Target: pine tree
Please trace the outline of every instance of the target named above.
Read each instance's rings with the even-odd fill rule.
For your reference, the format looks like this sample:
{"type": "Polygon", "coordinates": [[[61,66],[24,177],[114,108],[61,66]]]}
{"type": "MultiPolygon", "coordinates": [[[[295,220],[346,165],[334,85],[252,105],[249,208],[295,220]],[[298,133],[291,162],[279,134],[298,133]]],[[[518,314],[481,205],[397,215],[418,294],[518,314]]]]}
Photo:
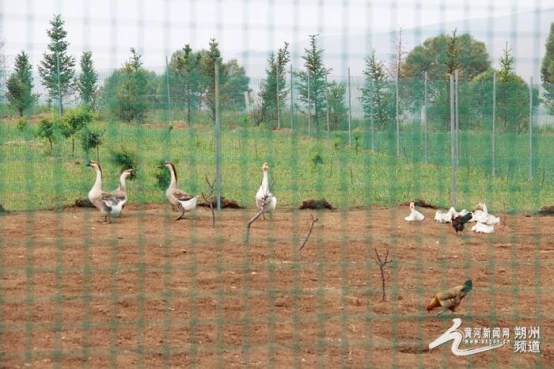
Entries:
{"type": "Polygon", "coordinates": [[[541,79],[543,86],[545,90],[545,103],[551,115],[554,115],[554,23],[552,23],[550,27],[550,32],[547,40],[545,44],[546,50],[545,56],[543,58],[541,68],[541,79]]]}
{"type": "Polygon", "coordinates": [[[508,82],[509,78],[512,73],[514,60],[511,54],[511,49],[508,48],[508,44],[506,41],[506,45],[502,55],[499,60],[501,68],[499,72],[499,82],[508,82]]]}
{"type": "Polygon", "coordinates": [[[298,79],[297,87],[300,100],[304,103],[308,110],[307,114],[314,117],[316,128],[319,132],[320,126],[320,122],[323,118],[325,102],[325,75],[329,74],[331,70],[324,67],[323,60],[323,49],[318,48],[317,43],[317,39],[318,35],[310,35],[310,40],[309,47],[305,49],[305,54],[301,57],[304,61],[305,70],[294,73],[298,79]]]}
{"type": "Polygon", "coordinates": [[[198,107],[201,100],[200,87],[200,81],[202,53],[194,53],[189,44],[186,44],[184,48],[176,52],[172,56],[169,68],[169,72],[172,78],[170,80],[170,91],[173,100],[180,101],[184,104],[186,112],[187,122],[191,123],[194,112],[198,107]]]}
{"type": "Polygon", "coordinates": [[[13,109],[17,110],[21,117],[35,104],[38,98],[38,95],[31,93],[34,86],[33,82],[32,67],[29,61],[28,55],[23,50],[21,53],[16,56],[14,70],[7,82],[7,91],[6,95],[9,104],[13,109]]]}
{"type": "Polygon", "coordinates": [[[376,51],[373,49],[371,55],[366,58],[366,66],[363,72],[365,79],[364,86],[361,90],[362,94],[361,99],[365,118],[372,121],[376,128],[381,129],[385,129],[389,127],[393,119],[393,112],[394,96],[392,91],[390,82],[387,78],[387,71],[383,62],[376,59],[376,51]]]}
{"type": "Polygon", "coordinates": [[[82,103],[92,108],[94,108],[98,87],[98,74],[94,68],[94,64],[92,58],[92,53],[88,51],[82,54],[80,61],[81,73],[79,76],[77,83],[77,88],[79,92],[82,103]]]}
{"type": "Polygon", "coordinates": [[[287,66],[290,61],[290,53],[288,49],[289,44],[285,42],[284,47],[278,50],[277,55],[273,52],[270,53],[267,60],[268,66],[266,69],[266,78],[262,81],[258,95],[261,99],[260,116],[258,123],[265,122],[272,122],[277,120],[278,111],[284,107],[284,100],[288,94],[287,73],[287,66]]]}
{"type": "Polygon", "coordinates": [[[63,98],[71,93],[74,85],[74,74],[75,60],[73,56],[68,55],[67,51],[69,44],[66,40],[67,32],[64,28],[64,22],[60,15],[55,15],[50,22],[52,27],[47,33],[51,41],[48,45],[49,52],[43,53],[43,59],[38,68],[43,84],[49,92],[50,98],[59,100],[60,111],[63,115],[63,98]]]}
{"type": "Polygon", "coordinates": [[[333,81],[327,84],[328,90],[328,106],[325,108],[329,110],[330,129],[335,130],[340,130],[345,128],[341,127],[342,123],[346,121],[347,117],[346,98],[346,87],[345,83],[333,81]]]}
{"type": "Polygon", "coordinates": [[[115,97],[116,103],[115,107],[117,115],[122,119],[128,122],[135,120],[141,124],[146,117],[147,106],[148,106],[146,97],[147,85],[146,72],[143,68],[142,56],[134,48],[130,48],[131,56],[123,65],[121,78],[116,85],[115,97]]]}
{"type": "Polygon", "coordinates": [[[450,75],[453,75],[457,69],[459,69],[461,65],[460,60],[461,51],[460,44],[460,38],[457,34],[457,28],[452,32],[452,36],[448,38],[447,44],[446,55],[446,63],[445,61],[446,69],[446,79],[448,80],[450,75]]]}
{"type": "MultiPolygon", "coordinates": [[[[211,113],[214,124],[216,119],[215,90],[215,65],[218,65],[219,71],[219,81],[217,81],[220,87],[222,86],[225,80],[226,74],[218,44],[215,38],[211,38],[209,45],[209,50],[203,55],[203,65],[202,69],[204,89],[204,100],[211,113]]],[[[220,104],[225,104],[225,99],[224,95],[220,93],[220,104]]]]}

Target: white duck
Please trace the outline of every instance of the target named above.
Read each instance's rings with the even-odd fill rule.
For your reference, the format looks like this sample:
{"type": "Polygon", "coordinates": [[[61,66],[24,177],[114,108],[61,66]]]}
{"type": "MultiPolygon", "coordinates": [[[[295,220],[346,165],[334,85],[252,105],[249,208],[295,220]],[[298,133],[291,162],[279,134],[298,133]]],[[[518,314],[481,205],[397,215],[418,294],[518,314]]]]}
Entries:
{"type": "Polygon", "coordinates": [[[277,200],[275,196],[270,192],[269,187],[268,172],[269,166],[267,162],[265,162],[262,167],[263,173],[263,177],[261,185],[259,189],[256,194],[256,206],[258,210],[263,210],[262,214],[268,212],[272,212],[276,208],[277,200]]]}
{"type": "Polygon", "coordinates": [[[494,225],[500,223],[500,218],[488,213],[488,209],[485,203],[480,203],[476,205],[476,209],[481,209],[481,211],[478,210],[474,211],[474,214],[473,219],[475,222],[482,223],[488,225],[494,225]]]}
{"type": "Polygon", "coordinates": [[[458,214],[453,206],[447,211],[449,212],[444,212],[440,210],[437,210],[434,217],[435,221],[442,224],[447,223],[451,223],[453,217],[458,214]]]}
{"type": "Polygon", "coordinates": [[[410,202],[410,210],[411,212],[409,216],[405,217],[405,220],[409,222],[419,222],[424,220],[425,218],[423,214],[416,210],[415,211],[415,206],[414,202],[410,202]]]}
{"type": "Polygon", "coordinates": [[[126,187],[126,178],[132,175],[133,171],[132,169],[127,169],[122,172],[120,176],[119,185],[117,189],[111,192],[111,195],[123,200],[122,211],[125,206],[127,200],[126,187]]]}
{"type": "Polygon", "coordinates": [[[479,233],[488,233],[486,234],[494,233],[494,225],[489,225],[482,223],[478,222],[470,229],[474,232],[479,233]]]}
{"type": "Polygon", "coordinates": [[[110,223],[110,217],[114,216],[118,216],[121,212],[127,200],[126,196],[120,196],[120,194],[113,194],[102,191],[102,170],[100,166],[97,162],[91,161],[86,165],[95,169],[96,173],[96,180],[92,188],[88,193],[88,197],[90,201],[101,213],[104,217],[104,222],[110,223]]]}
{"type": "Polygon", "coordinates": [[[167,190],[166,191],[166,195],[171,204],[177,207],[182,213],[174,220],[176,221],[184,218],[185,211],[191,211],[196,208],[197,202],[198,197],[189,194],[177,188],[177,176],[174,164],[169,162],[164,164],[170,171],[171,175],[171,181],[167,190]]]}

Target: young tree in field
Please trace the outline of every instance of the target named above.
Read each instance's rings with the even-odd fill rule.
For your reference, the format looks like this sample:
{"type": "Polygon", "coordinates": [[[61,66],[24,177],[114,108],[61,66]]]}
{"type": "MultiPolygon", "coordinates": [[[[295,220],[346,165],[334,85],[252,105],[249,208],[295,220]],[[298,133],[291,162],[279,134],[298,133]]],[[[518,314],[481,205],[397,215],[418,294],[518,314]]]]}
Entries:
{"type": "Polygon", "coordinates": [[[325,104],[325,75],[330,74],[330,69],[325,68],[323,62],[323,50],[317,46],[317,39],[318,35],[310,35],[310,42],[309,47],[305,49],[305,53],[302,57],[304,64],[305,70],[300,71],[295,73],[298,80],[296,86],[298,90],[299,98],[307,108],[308,112],[314,119],[317,131],[319,131],[321,121],[325,121],[323,116],[325,104]]]}
{"type": "Polygon", "coordinates": [[[62,133],[67,139],[71,138],[72,142],[72,156],[76,155],[75,154],[75,135],[82,129],[88,126],[93,120],[93,116],[88,105],[85,105],[78,108],[68,109],[65,114],[62,121],[62,133]]]}
{"type": "MultiPolygon", "coordinates": [[[[511,54],[511,50],[507,44],[500,58],[500,70],[490,69],[474,78],[473,83],[473,96],[472,107],[474,112],[485,112],[489,111],[485,105],[491,104],[493,91],[493,74],[497,73],[496,98],[496,114],[497,128],[499,132],[506,132],[519,133],[528,131],[529,125],[529,86],[520,76],[513,72],[513,64],[514,60],[511,54]]],[[[538,91],[535,87],[532,92],[533,94],[533,109],[537,109],[539,102],[538,91]]],[[[477,116],[476,120],[480,121],[485,120],[490,120],[490,117],[482,116],[477,116]]]]}
{"type": "Polygon", "coordinates": [[[29,61],[28,55],[23,51],[16,56],[14,71],[8,80],[6,97],[11,108],[17,111],[21,117],[36,103],[38,96],[32,92],[34,85],[32,71],[32,66],[29,61]]]}
{"type": "Polygon", "coordinates": [[[248,92],[250,79],[246,75],[244,67],[240,66],[235,58],[223,64],[225,73],[222,80],[221,92],[223,99],[222,107],[229,110],[242,111],[245,109],[245,103],[244,92],[248,92]]]}
{"type": "Polygon", "coordinates": [[[218,42],[213,37],[209,44],[209,50],[204,53],[202,63],[202,76],[204,95],[204,101],[209,109],[214,123],[216,119],[215,90],[215,65],[218,65],[220,93],[220,105],[225,102],[221,91],[222,81],[225,81],[226,71],[222,62],[221,51],[220,53],[218,42]]]}
{"type": "Polygon", "coordinates": [[[256,123],[267,122],[272,122],[277,120],[278,109],[281,110],[285,106],[284,101],[288,95],[287,72],[287,66],[290,61],[290,53],[288,49],[289,44],[285,42],[284,46],[278,50],[277,55],[273,52],[270,53],[267,60],[268,66],[266,69],[266,78],[262,81],[258,95],[261,101],[260,112],[260,117],[256,123]]]}
{"type": "Polygon", "coordinates": [[[135,121],[142,123],[146,117],[147,105],[147,73],[143,68],[142,56],[133,48],[131,48],[131,57],[125,62],[120,70],[115,72],[111,80],[106,82],[109,91],[113,93],[110,106],[117,117],[127,122],[135,121]]]}
{"type": "Polygon", "coordinates": [[[74,57],[68,54],[67,51],[69,44],[66,40],[67,33],[64,28],[64,22],[60,15],[55,15],[50,22],[52,28],[46,32],[51,40],[48,46],[48,52],[43,53],[43,59],[38,67],[40,75],[42,79],[42,83],[48,91],[51,99],[59,100],[59,104],[62,115],[63,113],[63,98],[72,93],[74,82],[74,73],[75,61],[74,57]]]}
{"type": "Polygon", "coordinates": [[[45,138],[49,143],[49,154],[53,153],[53,144],[58,136],[59,130],[59,126],[58,122],[50,119],[45,118],[40,121],[36,130],[35,135],[40,138],[45,138]]]}
{"type": "Polygon", "coordinates": [[[183,104],[185,109],[187,122],[191,122],[195,111],[199,108],[199,104],[202,96],[200,87],[201,83],[200,78],[201,70],[202,52],[195,53],[188,43],[184,48],[174,53],[169,64],[170,82],[170,92],[172,101],[177,101],[183,104]]]}
{"type": "Polygon", "coordinates": [[[548,109],[550,115],[554,115],[554,23],[551,23],[550,28],[550,32],[545,45],[546,51],[542,61],[541,70],[541,78],[542,84],[545,90],[544,99],[545,97],[545,104],[548,109]]]}
{"type": "Polygon", "coordinates": [[[374,126],[378,129],[388,129],[394,118],[394,95],[391,89],[391,82],[388,80],[387,73],[384,63],[376,58],[376,51],[372,50],[371,55],[365,59],[366,65],[363,72],[364,78],[364,87],[360,89],[362,93],[361,100],[364,113],[364,118],[373,122],[374,126]]]}
{"type": "Polygon", "coordinates": [[[346,101],[346,87],[345,83],[333,81],[327,84],[328,92],[328,104],[325,108],[329,110],[330,130],[340,130],[343,128],[342,125],[347,119],[347,109],[345,99],[346,101]]]}
{"type": "Polygon", "coordinates": [[[82,54],[80,61],[81,73],[78,78],[77,84],[77,88],[79,92],[82,103],[94,109],[97,94],[98,86],[98,73],[96,72],[92,58],[92,52],[87,51],[82,54]]]}

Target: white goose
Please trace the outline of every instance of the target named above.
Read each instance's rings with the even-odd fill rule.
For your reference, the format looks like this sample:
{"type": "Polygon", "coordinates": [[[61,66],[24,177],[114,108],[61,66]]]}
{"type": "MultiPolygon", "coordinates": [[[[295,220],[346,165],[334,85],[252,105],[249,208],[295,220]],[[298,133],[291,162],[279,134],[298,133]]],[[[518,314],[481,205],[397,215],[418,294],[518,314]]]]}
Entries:
{"type": "Polygon", "coordinates": [[[110,217],[114,216],[118,216],[121,212],[127,200],[126,195],[122,196],[102,191],[102,170],[100,166],[97,162],[91,161],[86,165],[95,169],[96,173],[96,180],[92,188],[88,193],[88,197],[90,201],[101,213],[104,217],[104,222],[110,223],[110,217]]]}
{"type": "Polygon", "coordinates": [[[164,164],[170,171],[171,175],[171,181],[167,190],[166,191],[166,195],[171,204],[177,207],[182,213],[174,220],[176,221],[184,218],[185,211],[190,211],[196,209],[197,201],[198,197],[189,194],[177,188],[177,176],[174,164],[169,162],[164,164]]]}
{"type": "Polygon", "coordinates": [[[127,200],[126,187],[126,178],[132,175],[133,171],[132,169],[127,169],[122,172],[120,176],[119,185],[117,189],[111,192],[111,195],[116,197],[117,198],[123,199],[122,211],[125,206],[127,200]]]}
{"type": "Polygon", "coordinates": [[[500,218],[488,213],[488,209],[485,203],[480,203],[476,205],[476,209],[480,209],[483,211],[476,210],[474,213],[473,220],[478,223],[482,223],[488,225],[494,225],[500,223],[500,218]]]}
{"type": "Polygon", "coordinates": [[[494,225],[488,225],[483,223],[477,222],[471,229],[472,231],[478,233],[488,233],[486,234],[494,233],[494,225]]]}
{"type": "Polygon", "coordinates": [[[263,177],[261,185],[259,189],[256,194],[256,206],[259,211],[263,209],[263,213],[272,212],[276,208],[277,200],[275,196],[270,192],[269,187],[268,172],[269,166],[267,162],[265,162],[262,167],[263,173],[263,177]]]}
{"type": "Polygon", "coordinates": [[[411,212],[409,216],[405,217],[405,220],[409,222],[419,222],[424,220],[425,218],[423,214],[416,210],[415,211],[415,206],[414,202],[410,202],[410,210],[411,212]]]}

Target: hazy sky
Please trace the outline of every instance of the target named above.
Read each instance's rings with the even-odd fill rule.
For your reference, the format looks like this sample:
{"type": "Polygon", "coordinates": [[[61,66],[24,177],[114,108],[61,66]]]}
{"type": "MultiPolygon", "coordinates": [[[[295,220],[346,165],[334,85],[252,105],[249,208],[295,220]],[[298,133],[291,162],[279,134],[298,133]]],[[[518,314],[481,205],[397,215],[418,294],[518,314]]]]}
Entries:
{"type": "Polygon", "coordinates": [[[121,0],[0,0],[0,25],[7,56],[13,56],[24,49],[29,53],[33,64],[38,64],[49,40],[46,33],[53,14],[61,14],[66,23],[71,52],[77,57],[85,50],[91,50],[98,69],[118,67],[130,56],[129,47],[136,47],[142,54],[146,66],[163,66],[165,56],[189,43],[193,49],[206,48],[211,37],[218,39],[225,60],[235,56],[242,51],[263,51],[279,48],[284,41],[293,42],[304,40],[309,34],[316,33],[324,35],[345,35],[402,27],[409,28],[420,25],[430,25],[445,21],[488,17],[544,8],[554,7],[554,0],[430,0],[418,1],[400,0],[394,1],[344,0],[121,0]]]}

